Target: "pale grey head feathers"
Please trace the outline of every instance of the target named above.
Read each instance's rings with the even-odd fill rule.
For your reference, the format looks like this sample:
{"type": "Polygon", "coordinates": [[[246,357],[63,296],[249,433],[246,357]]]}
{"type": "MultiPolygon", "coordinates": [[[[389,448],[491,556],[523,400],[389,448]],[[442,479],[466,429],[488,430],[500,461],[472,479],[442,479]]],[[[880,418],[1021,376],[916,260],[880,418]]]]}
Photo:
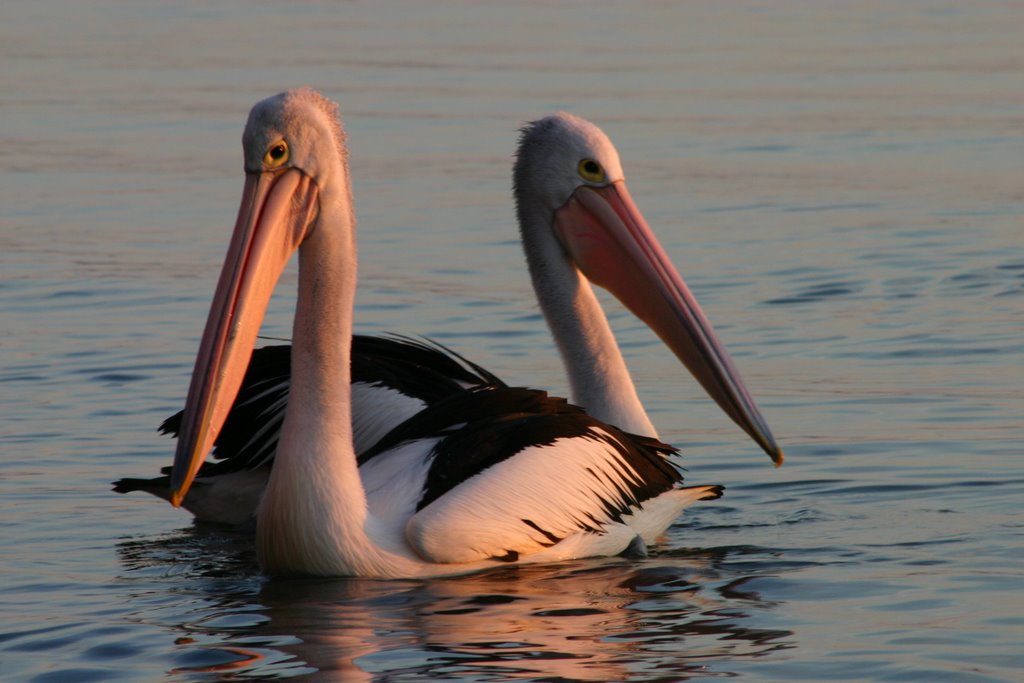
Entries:
{"type": "Polygon", "coordinates": [[[535,207],[549,213],[563,205],[577,188],[585,184],[601,186],[624,179],[617,151],[603,131],[591,122],[564,112],[557,112],[527,124],[521,129],[514,170],[514,191],[518,209],[522,210],[527,201],[535,207]],[[580,163],[589,159],[600,165],[604,172],[604,179],[598,180],[585,178],[580,172],[580,163]]]}
{"type": "Polygon", "coordinates": [[[299,168],[314,178],[322,168],[325,155],[347,162],[347,149],[338,106],[313,88],[304,87],[283,92],[260,101],[251,110],[243,136],[243,144],[246,172],[266,171],[264,160],[269,147],[282,140],[287,144],[289,158],[285,166],[299,168]]]}

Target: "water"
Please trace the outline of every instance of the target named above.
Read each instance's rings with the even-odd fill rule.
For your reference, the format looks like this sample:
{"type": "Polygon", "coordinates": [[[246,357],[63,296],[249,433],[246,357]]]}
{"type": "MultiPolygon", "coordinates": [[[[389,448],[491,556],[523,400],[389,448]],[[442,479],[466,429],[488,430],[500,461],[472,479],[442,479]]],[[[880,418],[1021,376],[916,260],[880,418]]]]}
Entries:
{"type": "MultiPolygon", "coordinates": [[[[91,1],[6,3],[0,11],[0,174],[0,410],[0,678],[14,681],[315,679],[330,680],[673,680],[733,676],[750,680],[1024,681],[1022,396],[1024,275],[1021,5],[1001,2],[807,3],[218,3],[214,5],[91,1]],[[247,110],[259,97],[309,83],[341,102],[349,133],[360,230],[359,330],[430,334],[509,379],[565,393],[565,382],[532,298],[514,228],[508,177],[518,124],[554,109],[571,110],[604,126],[623,156],[633,195],[712,318],[789,455],[779,471],[714,408],[644,327],[608,303],[630,365],[662,437],[685,448],[691,482],[726,484],[724,500],[691,508],[646,561],[594,560],[430,581],[267,581],[258,575],[248,538],[193,527],[187,516],[151,499],[110,494],[108,481],[153,473],[170,460],[171,444],[154,430],[180,403],[241,188],[239,138],[247,110]]],[[[290,326],[290,272],[269,316],[266,334],[284,336],[290,326]]]]}

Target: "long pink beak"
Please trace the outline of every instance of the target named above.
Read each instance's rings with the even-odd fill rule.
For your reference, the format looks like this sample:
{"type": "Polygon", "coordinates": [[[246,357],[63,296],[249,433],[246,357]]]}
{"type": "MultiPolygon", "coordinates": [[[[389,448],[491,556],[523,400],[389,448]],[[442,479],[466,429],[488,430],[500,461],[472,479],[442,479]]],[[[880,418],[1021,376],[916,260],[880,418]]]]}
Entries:
{"type": "Polygon", "coordinates": [[[603,187],[581,186],[555,214],[555,230],[564,247],[588,279],[612,292],[625,306],[650,327],[685,365],[720,407],[764,449],[777,465],[781,465],[784,456],[728,354],[719,341],[697,301],[670,261],[633,201],[622,180],[603,187]]]}
{"type": "Polygon", "coordinates": [[[247,174],[240,209],[198,352],[187,399],[171,477],[171,503],[176,507],[181,504],[196,474],[214,443],[240,387],[272,292],[291,255],[301,243],[317,211],[318,189],[308,176],[296,169],[247,174]]]}

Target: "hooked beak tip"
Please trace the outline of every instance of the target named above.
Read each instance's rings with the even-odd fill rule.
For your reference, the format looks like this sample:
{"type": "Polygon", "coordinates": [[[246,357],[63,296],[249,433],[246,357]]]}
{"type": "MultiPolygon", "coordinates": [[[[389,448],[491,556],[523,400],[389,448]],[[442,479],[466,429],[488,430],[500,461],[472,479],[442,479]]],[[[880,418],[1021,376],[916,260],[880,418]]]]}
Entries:
{"type": "Polygon", "coordinates": [[[173,507],[180,508],[182,504],[185,494],[181,486],[176,486],[172,485],[169,498],[169,501],[173,507]]]}

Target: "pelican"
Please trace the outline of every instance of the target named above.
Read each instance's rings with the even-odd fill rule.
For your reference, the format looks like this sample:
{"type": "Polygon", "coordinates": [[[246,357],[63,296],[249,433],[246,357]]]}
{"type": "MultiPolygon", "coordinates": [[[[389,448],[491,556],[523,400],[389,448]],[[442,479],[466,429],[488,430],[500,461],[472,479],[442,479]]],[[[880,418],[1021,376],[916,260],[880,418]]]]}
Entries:
{"type": "MultiPolygon", "coordinates": [[[[298,89],[263,100],[252,108],[243,138],[246,179],[241,206],[197,356],[171,476],[170,502],[180,505],[228,413],[241,384],[272,290],[291,253],[299,251],[299,291],[294,318],[290,389],[275,460],[257,515],[256,546],[262,570],[273,575],[412,577],[464,573],[506,562],[537,562],[620,553],[652,542],[690,503],[720,496],[721,486],[682,486],[682,476],[670,458],[674,449],[651,438],[633,437],[565,402],[535,391],[502,388],[458,393],[422,411],[358,457],[353,443],[350,343],[353,309],[356,282],[355,231],[345,140],[336,106],[312,89],[298,89]]],[[[596,218],[612,221],[633,207],[620,192],[609,194],[607,179],[594,177],[574,195],[570,211],[590,219],[582,230],[563,231],[585,243],[601,236],[596,218]]],[[[714,337],[692,330],[687,342],[694,370],[719,392],[743,387],[732,371],[714,337]]],[[[728,400],[730,412],[770,453],[780,452],[745,390],[728,400]]],[[[648,270],[659,297],[689,295],[659,269],[648,270]]],[[[631,260],[665,258],[647,247],[627,254],[631,260]]],[[[652,315],[671,305],[636,301],[636,307],[652,315]]],[[[678,316],[676,326],[695,327],[703,318],[678,316]]],[[[645,224],[626,223],[634,232],[645,224]]]]}
{"type": "Polygon", "coordinates": [[[563,112],[552,114],[522,128],[513,175],[514,194],[522,241],[535,293],[561,355],[569,379],[572,400],[591,415],[633,433],[656,437],[657,433],[642,404],[605,315],[589,283],[605,287],[636,316],[649,326],[685,365],[719,406],[764,449],[778,466],[783,462],[782,452],[723,345],[718,340],[706,316],[636,206],[626,186],[618,152],[605,133],[593,123],[563,112]]]}

